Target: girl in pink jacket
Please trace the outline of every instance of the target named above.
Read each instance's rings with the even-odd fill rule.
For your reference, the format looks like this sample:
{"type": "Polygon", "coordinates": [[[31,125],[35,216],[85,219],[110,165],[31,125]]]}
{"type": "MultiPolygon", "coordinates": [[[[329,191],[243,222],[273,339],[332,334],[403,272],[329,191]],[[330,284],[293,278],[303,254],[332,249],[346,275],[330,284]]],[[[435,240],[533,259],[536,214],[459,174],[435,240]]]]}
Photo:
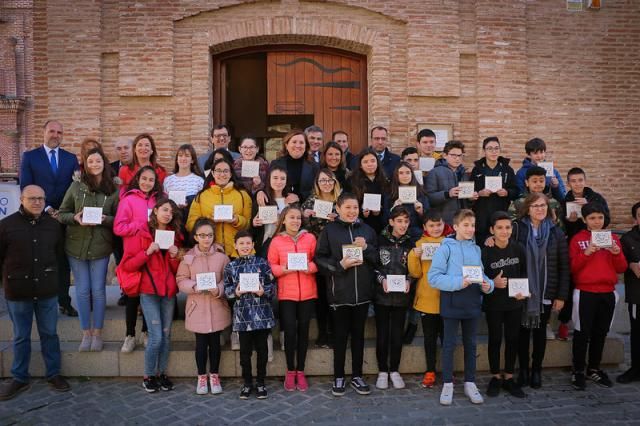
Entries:
{"type": "Polygon", "coordinates": [[[193,230],[193,237],[197,244],[184,257],[178,269],[176,278],[179,290],[188,295],[185,310],[185,328],[195,333],[196,343],[195,356],[198,374],[196,394],[203,395],[208,393],[208,383],[212,394],[221,394],[222,390],[218,373],[221,355],[220,338],[221,331],[231,324],[231,312],[224,293],[223,269],[231,261],[224,253],[224,248],[218,244],[214,243],[214,234],[215,224],[209,218],[200,218],[195,223],[193,230]],[[210,365],[208,377],[206,370],[208,356],[210,365]]]}
{"type": "Polygon", "coordinates": [[[285,335],[285,350],[287,369],[284,385],[285,390],[292,391],[297,389],[305,392],[308,388],[308,384],[304,373],[310,318],[315,309],[315,300],[317,296],[316,277],[317,267],[313,260],[315,254],[316,244],[316,237],[305,230],[301,230],[302,220],[302,211],[297,205],[286,207],[281,213],[274,236],[268,250],[268,261],[277,280],[280,318],[280,323],[285,335]]]}
{"type": "MultiPolygon", "coordinates": [[[[123,238],[123,245],[127,243],[127,239],[133,237],[139,230],[148,228],[149,215],[156,203],[157,197],[162,196],[162,188],[155,169],[149,166],[144,166],[139,169],[121,196],[114,221],[114,233],[123,238]]],[[[125,303],[126,317],[126,336],[121,349],[122,353],[131,353],[135,348],[136,344],[135,333],[140,297],[136,296],[128,296],[125,303]]],[[[142,340],[146,348],[148,335],[146,322],[143,315],[142,340]]]]}

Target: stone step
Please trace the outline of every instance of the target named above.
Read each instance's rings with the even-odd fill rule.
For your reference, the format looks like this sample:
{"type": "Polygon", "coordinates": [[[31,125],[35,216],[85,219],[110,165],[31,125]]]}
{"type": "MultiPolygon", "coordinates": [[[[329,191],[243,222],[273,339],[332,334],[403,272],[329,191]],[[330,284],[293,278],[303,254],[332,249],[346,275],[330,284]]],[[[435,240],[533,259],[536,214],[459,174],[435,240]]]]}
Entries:
{"type": "MultiPolygon", "coordinates": [[[[62,375],[69,376],[138,377],[142,375],[144,360],[144,349],[140,347],[131,353],[120,353],[120,341],[105,342],[105,349],[101,352],[77,352],[78,342],[61,342],[62,356],[62,375]]],[[[169,361],[168,374],[174,377],[194,377],[196,373],[193,344],[188,342],[173,342],[169,361]]],[[[306,373],[311,376],[329,376],[333,374],[333,350],[309,347],[306,363],[306,373]]],[[[402,360],[399,372],[405,373],[420,374],[425,371],[425,360],[422,337],[415,339],[414,343],[403,347],[402,360]]],[[[567,367],[571,365],[571,341],[548,340],[544,363],[544,367],[567,367]]],[[[616,365],[624,362],[624,346],[622,338],[615,335],[608,337],[602,361],[603,365],[616,365]]],[[[239,352],[231,350],[226,344],[223,348],[220,370],[221,377],[236,377],[241,375],[239,352]]],[[[9,377],[13,358],[11,342],[3,341],[0,345],[0,377],[9,377]]],[[[374,339],[368,339],[365,344],[364,362],[363,370],[365,374],[376,374],[378,370],[376,360],[374,339]]],[[[278,345],[274,346],[274,360],[268,364],[268,376],[283,376],[286,369],[284,354],[278,345]]],[[[44,369],[39,342],[33,342],[32,348],[30,373],[34,376],[44,376],[44,369]]],[[[487,345],[485,337],[479,337],[477,349],[477,371],[488,371],[487,345]]],[[[456,371],[463,371],[463,348],[458,344],[454,358],[456,371]]],[[[345,366],[349,375],[351,359],[349,349],[345,366]]],[[[440,354],[438,354],[438,371],[440,371],[440,354]]]]}

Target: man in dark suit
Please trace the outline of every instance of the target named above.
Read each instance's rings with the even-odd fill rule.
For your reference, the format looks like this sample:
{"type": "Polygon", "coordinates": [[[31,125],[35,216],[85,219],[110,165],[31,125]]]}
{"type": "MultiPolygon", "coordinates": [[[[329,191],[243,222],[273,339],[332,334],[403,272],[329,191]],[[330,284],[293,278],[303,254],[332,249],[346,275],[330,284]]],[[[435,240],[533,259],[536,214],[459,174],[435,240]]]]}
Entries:
{"type": "MultiPolygon", "coordinates": [[[[45,212],[56,220],[58,216],[58,210],[66,192],[72,182],[74,172],[79,169],[78,161],[75,155],[61,148],[60,145],[63,139],[63,125],[53,119],[44,123],[43,146],[24,153],[21,163],[20,174],[20,185],[22,190],[29,185],[36,185],[42,188],[46,195],[45,212]]],[[[77,312],[71,305],[71,299],[69,295],[70,275],[69,263],[63,249],[58,254],[58,281],[59,285],[58,302],[61,313],[71,316],[77,316],[77,312]]]]}
{"type": "Polygon", "coordinates": [[[111,168],[114,172],[114,176],[118,176],[119,171],[122,166],[127,165],[131,162],[132,158],[132,140],[125,138],[117,138],[115,142],[115,148],[118,155],[118,160],[110,163],[111,168]]]}
{"type": "Polygon", "coordinates": [[[388,131],[385,127],[377,126],[371,130],[370,139],[370,145],[376,152],[380,160],[387,178],[391,179],[394,171],[400,161],[400,157],[392,152],[387,148],[388,140],[388,131]]]}

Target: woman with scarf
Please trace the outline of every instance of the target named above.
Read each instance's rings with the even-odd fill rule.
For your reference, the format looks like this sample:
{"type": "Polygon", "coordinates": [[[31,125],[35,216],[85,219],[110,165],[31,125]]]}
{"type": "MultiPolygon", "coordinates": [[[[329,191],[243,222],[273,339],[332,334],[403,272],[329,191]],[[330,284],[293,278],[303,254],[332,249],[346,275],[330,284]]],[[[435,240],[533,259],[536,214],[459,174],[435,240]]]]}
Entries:
{"type": "Polygon", "coordinates": [[[519,242],[525,248],[530,297],[526,301],[523,312],[520,332],[518,353],[519,365],[518,385],[523,386],[529,385],[536,389],[542,387],[541,370],[546,348],[546,328],[552,310],[557,312],[561,310],[569,295],[569,262],[567,241],[561,229],[552,222],[549,200],[543,193],[530,193],[525,200],[518,218],[513,225],[512,240],[519,242]],[[529,342],[532,335],[533,343],[530,367],[529,342]]]}

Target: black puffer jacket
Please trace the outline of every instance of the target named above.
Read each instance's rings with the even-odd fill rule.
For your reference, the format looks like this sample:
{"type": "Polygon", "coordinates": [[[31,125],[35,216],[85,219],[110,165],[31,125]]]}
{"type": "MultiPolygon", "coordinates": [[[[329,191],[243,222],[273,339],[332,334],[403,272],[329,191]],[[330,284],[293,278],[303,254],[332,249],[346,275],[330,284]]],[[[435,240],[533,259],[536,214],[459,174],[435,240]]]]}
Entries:
{"type": "Polygon", "coordinates": [[[2,268],[3,283],[6,299],[14,301],[25,300],[36,298],[49,298],[57,295],[58,288],[57,267],[57,253],[63,250],[63,242],[60,224],[46,213],[36,218],[25,212],[21,207],[20,210],[0,221],[0,264],[2,268]]]}
{"type": "Polygon", "coordinates": [[[378,239],[378,264],[376,268],[377,282],[375,294],[375,303],[381,305],[397,307],[409,307],[412,301],[411,292],[407,293],[391,292],[385,294],[382,283],[387,275],[405,275],[407,279],[411,280],[408,273],[408,255],[415,245],[414,244],[411,237],[408,233],[399,238],[394,237],[388,225],[382,232],[378,239]]]}
{"type": "MultiPolygon", "coordinates": [[[[621,241],[623,252],[629,264],[633,263],[640,262],[640,228],[637,224],[628,232],[622,236],[621,241]]],[[[629,304],[640,304],[640,280],[630,268],[628,267],[624,274],[625,290],[625,301],[629,304]]]]}
{"type": "MultiPolygon", "coordinates": [[[[547,254],[545,259],[547,267],[547,281],[545,285],[544,299],[551,300],[559,299],[565,301],[569,299],[569,286],[570,280],[568,246],[565,235],[557,225],[551,228],[549,240],[547,244],[547,254]]],[[[529,234],[528,225],[519,219],[513,222],[513,230],[511,239],[520,243],[525,249],[526,257],[530,256],[527,244],[529,234]]]]}
{"type": "Polygon", "coordinates": [[[315,261],[321,273],[327,275],[327,296],[329,305],[334,306],[348,305],[352,306],[370,302],[373,298],[373,290],[375,282],[375,274],[374,270],[377,260],[377,237],[372,228],[358,220],[354,223],[347,223],[338,219],[334,222],[328,223],[320,235],[316,250],[315,261]],[[363,251],[364,264],[344,270],[340,263],[342,259],[342,246],[352,244],[356,237],[364,237],[368,247],[363,251]]]}

